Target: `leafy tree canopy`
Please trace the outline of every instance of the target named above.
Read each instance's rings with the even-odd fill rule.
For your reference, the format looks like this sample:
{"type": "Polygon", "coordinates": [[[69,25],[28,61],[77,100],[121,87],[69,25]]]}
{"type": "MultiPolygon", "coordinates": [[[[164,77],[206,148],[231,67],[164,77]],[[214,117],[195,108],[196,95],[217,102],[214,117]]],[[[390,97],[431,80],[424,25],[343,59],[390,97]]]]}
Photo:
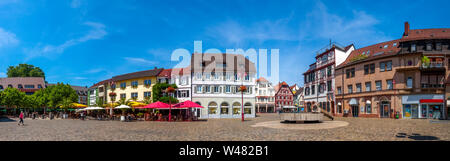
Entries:
{"type": "Polygon", "coordinates": [[[26,64],[20,64],[17,66],[9,66],[9,68],[7,70],[7,76],[10,77],[44,77],[45,80],[45,74],[42,69],[39,68],[32,65],[26,64]]]}
{"type": "MultiPolygon", "coordinates": [[[[164,95],[164,90],[169,87],[176,89],[179,88],[175,85],[177,84],[160,83],[156,83],[152,88],[152,101],[155,102],[160,101],[162,102],[167,101],[167,104],[169,99],[167,98],[161,98],[164,97],[168,97],[164,95]]],[[[176,98],[173,98],[172,96],[172,98],[176,100],[176,98]]],[[[178,102],[177,100],[176,102],[178,102]]]]}

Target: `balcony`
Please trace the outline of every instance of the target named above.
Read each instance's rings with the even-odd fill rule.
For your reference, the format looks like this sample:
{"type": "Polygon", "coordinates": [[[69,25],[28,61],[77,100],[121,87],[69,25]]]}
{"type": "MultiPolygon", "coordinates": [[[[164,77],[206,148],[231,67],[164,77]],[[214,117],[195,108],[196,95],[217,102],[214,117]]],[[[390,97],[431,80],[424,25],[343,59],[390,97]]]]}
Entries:
{"type": "Polygon", "coordinates": [[[421,83],[421,88],[444,88],[444,84],[433,84],[425,83],[421,83]]]}
{"type": "Polygon", "coordinates": [[[431,62],[428,64],[422,63],[421,67],[420,68],[421,70],[432,71],[445,71],[444,63],[442,62],[431,62]]]}

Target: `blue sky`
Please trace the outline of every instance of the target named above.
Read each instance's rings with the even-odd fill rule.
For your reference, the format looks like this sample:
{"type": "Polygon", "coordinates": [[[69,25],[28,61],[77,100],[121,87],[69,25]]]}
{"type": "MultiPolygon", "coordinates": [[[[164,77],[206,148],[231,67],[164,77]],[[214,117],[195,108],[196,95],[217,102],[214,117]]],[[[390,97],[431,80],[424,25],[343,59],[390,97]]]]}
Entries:
{"type": "Polygon", "coordinates": [[[193,51],[194,41],[199,40],[203,41],[203,50],[210,48],[217,48],[223,51],[228,48],[280,49],[280,79],[292,84],[303,84],[302,74],[314,60],[315,52],[329,43],[330,39],[344,45],[354,43],[357,48],[384,41],[400,38],[403,32],[403,22],[409,21],[412,29],[427,28],[450,28],[450,22],[448,8],[450,1],[446,0],[440,1],[421,0],[409,1],[370,1],[366,0],[350,1],[306,1],[296,0],[292,1],[238,0],[210,0],[206,1],[182,0],[22,0],[0,0],[0,77],[4,77],[8,66],[26,63],[41,67],[45,71],[47,81],[51,83],[63,82],[75,85],[89,86],[96,82],[121,74],[159,67],[170,68],[178,63],[170,61],[171,52],[179,47],[193,51]]]}

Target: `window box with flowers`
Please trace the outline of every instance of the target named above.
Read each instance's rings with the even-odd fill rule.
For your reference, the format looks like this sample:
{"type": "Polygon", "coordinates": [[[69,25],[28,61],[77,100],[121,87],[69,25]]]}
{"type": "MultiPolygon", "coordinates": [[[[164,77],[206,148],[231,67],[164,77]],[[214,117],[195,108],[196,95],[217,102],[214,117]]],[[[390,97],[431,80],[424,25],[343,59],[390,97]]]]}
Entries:
{"type": "Polygon", "coordinates": [[[138,86],[138,81],[134,81],[132,82],[131,83],[131,87],[133,88],[137,88],[138,86]]]}
{"type": "Polygon", "coordinates": [[[109,93],[109,97],[110,96],[112,101],[114,101],[116,96],[118,95],[114,92],[110,92],[112,93],[109,93]]]}
{"type": "Polygon", "coordinates": [[[144,80],[144,86],[147,88],[151,87],[151,80],[144,80]]]}

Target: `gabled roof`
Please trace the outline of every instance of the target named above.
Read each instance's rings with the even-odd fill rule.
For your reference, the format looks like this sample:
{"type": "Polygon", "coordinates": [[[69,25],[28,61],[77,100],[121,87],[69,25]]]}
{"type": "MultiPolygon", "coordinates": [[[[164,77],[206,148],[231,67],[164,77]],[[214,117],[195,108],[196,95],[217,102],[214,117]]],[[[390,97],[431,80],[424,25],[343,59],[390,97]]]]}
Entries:
{"type": "Polygon", "coordinates": [[[410,41],[428,39],[450,39],[450,28],[439,28],[435,29],[419,29],[409,30],[408,35],[404,35],[401,40],[402,42],[406,41],[410,41]]]}
{"type": "Polygon", "coordinates": [[[275,95],[277,95],[280,90],[283,86],[286,87],[288,88],[286,89],[290,89],[289,90],[293,95],[293,92],[289,85],[284,81],[280,83],[279,83],[275,86],[274,87],[275,91],[276,91],[275,95]]]}
{"type": "Polygon", "coordinates": [[[358,62],[360,62],[361,61],[355,59],[359,56],[365,55],[367,57],[361,60],[369,60],[375,58],[382,57],[390,55],[394,55],[398,53],[400,50],[399,45],[400,39],[396,39],[398,40],[394,40],[380,43],[355,50],[351,52],[344,62],[337,67],[338,68],[358,62]]]}
{"type": "Polygon", "coordinates": [[[260,78],[255,81],[257,82],[270,82],[268,80],[263,77],[260,77],[260,78]]]}
{"type": "Polygon", "coordinates": [[[112,81],[119,81],[133,79],[145,77],[150,77],[154,76],[154,77],[158,76],[158,75],[162,70],[163,72],[163,68],[154,68],[156,69],[142,71],[130,73],[117,76],[114,76],[112,79],[112,81]]]}
{"type": "Polygon", "coordinates": [[[220,53],[193,53],[191,57],[191,71],[193,72],[197,72],[193,70],[205,71],[203,70],[208,70],[207,68],[211,67],[211,72],[228,72],[226,71],[238,72],[241,68],[238,64],[239,59],[244,61],[244,71],[247,73],[256,73],[256,67],[254,62],[252,62],[248,59],[242,55],[238,54],[220,53]],[[226,64],[226,67],[222,68],[218,66],[217,65],[218,64],[226,64]],[[216,66],[208,66],[213,63],[217,63],[216,64],[216,66]]]}
{"type": "Polygon", "coordinates": [[[169,69],[165,69],[158,74],[158,77],[164,77],[171,78],[172,76],[181,75],[181,76],[184,75],[190,75],[190,67],[185,67],[187,68],[179,68],[169,69]]]}
{"type": "Polygon", "coordinates": [[[97,83],[96,83],[90,87],[88,88],[94,88],[104,84],[109,84],[107,83],[112,82],[112,79],[109,79],[101,81],[97,83]]]}
{"type": "Polygon", "coordinates": [[[12,85],[14,87],[12,88],[17,88],[20,83],[24,88],[25,86],[26,85],[35,85],[36,90],[38,88],[37,85],[41,85],[43,89],[44,87],[45,89],[45,81],[43,77],[11,77],[7,78],[0,78],[0,85],[2,85],[5,90],[8,86],[8,85],[12,85]]]}

